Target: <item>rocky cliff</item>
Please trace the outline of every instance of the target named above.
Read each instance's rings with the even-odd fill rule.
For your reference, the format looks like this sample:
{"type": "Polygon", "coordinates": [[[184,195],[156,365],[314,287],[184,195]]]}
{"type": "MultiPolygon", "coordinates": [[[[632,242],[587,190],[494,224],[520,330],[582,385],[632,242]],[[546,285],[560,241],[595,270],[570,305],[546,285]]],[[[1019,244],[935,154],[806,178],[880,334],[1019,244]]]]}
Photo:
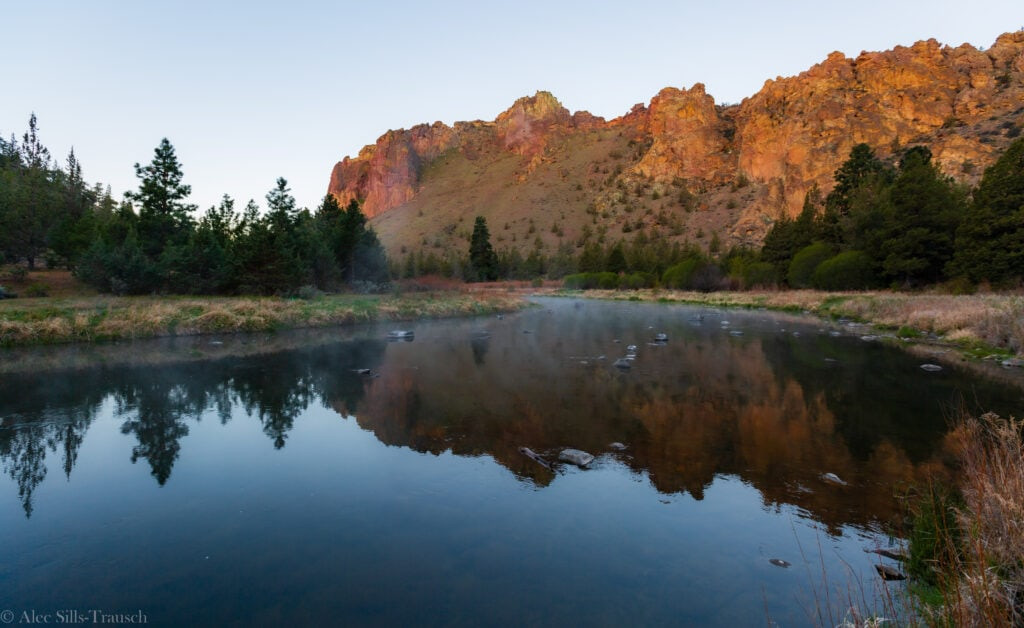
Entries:
{"type": "Polygon", "coordinates": [[[688,89],[666,88],[622,117],[608,121],[585,112],[570,113],[547,91],[519,100],[492,122],[420,125],[408,130],[390,131],[354,158],[346,158],[334,167],[328,190],[342,201],[359,198],[392,254],[423,247],[445,250],[466,236],[474,215],[485,215],[504,246],[522,249],[578,246],[594,233],[613,238],[637,231],[705,242],[713,232],[727,242],[758,244],[774,220],[798,212],[809,189],[816,184],[826,194],[832,186],[832,175],[856,143],[869,143],[883,159],[892,157],[910,145],[927,145],[944,172],[971,185],[1024,125],[1024,30],[1002,35],[991,48],[982,51],[966,44],[955,48],[930,40],[883,52],[865,52],[851,59],[838,52],[798,76],[768,80],[760,91],[737,105],[718,106],[700,83],[688,89]]]}

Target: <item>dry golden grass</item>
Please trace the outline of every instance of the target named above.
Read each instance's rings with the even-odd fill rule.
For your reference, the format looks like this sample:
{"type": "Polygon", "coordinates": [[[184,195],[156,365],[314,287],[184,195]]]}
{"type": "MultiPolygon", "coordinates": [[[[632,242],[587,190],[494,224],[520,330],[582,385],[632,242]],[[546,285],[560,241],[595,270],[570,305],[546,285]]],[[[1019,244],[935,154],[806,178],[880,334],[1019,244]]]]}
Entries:
{"type": "Polygon", "coordinates": [[[963,417],[951,437],[961,465],[960,489],[965,505],[955,511],[962,538],[960,550],[947,552],[948,562],[940,566],[944,603],[932,619],[942,625],[971,626],[1024,626],[1024,453],[1023,422],[1014,419],[1006,420],[990,413],[979,418],[963,417]]]}
{"type": "Polygon", "coordinates": [[[470,315],[517,310],[525,304],[516,294],[492,292],[447,292],[403,295],[334,295],[308,300],[274,298],[220,297],[201,298],[189,297],[82,297],[71,299],[19,299],[0,302],[0,346],[14,346],[216,333],[267,331],[290,328],[323,327],[381,320],[403,320],[470,315]]]}
{"type": "Polygon", "coordinates": [[[991,294],[977,295],[950,295],[884,292],[825,292],[805,290],[733,292],[645,291],[628,292],[594,290],[583,294],[599,298],[622,299],[637,297],[643,300],[659,300],[727,307],[756,307],[792,311],[805,311],[826,317],[846,317],[893,329],[908,327],[920,332],[931,333],[969,345],[982,344],[1024,355],[1024,297],[1017,295],[991,294]]]}

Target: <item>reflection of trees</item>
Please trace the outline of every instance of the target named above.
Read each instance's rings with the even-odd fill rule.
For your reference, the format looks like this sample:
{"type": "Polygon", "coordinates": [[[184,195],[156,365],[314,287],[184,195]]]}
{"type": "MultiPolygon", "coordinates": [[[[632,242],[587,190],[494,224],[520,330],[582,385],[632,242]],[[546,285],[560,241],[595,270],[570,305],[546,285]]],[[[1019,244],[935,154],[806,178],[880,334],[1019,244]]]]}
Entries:
{"type": "MultiPolygon", "coordinates": [[[[357,421],[384,443],[437,454],[449,450],[460,456],[489,455],[524,480],[545,487],[558,475],[519,453],[524,445],[553,460],[562,447],[576,447],[597,454],[608,452],[608,443],[621,440],[630,447],[616,458],[666,493],[685,492],[699,500],[718,474],[733,474],[759,489],[767,505],[791,503],[831,526],[849,523],[865,525],[895,515],[894,489],[944,473],[940,403],[949,399],[957,375],[951,370],[939,378],[920,377],[915,359],[854,339],[774,334],[731,337],[716,325],[696,326],[656,320],[665,310],[636,310],[643,315],[610,316],[599,306],[588,305],[569,316],[528,316],[532,334],[525,334],[510,321],[490,323],[490,335],[474,334],[481,321],[452,322],[429,341],[388,344],[381,340],[328,342],[246,358],[232,357],[174,365],[86,370],[69,377],[4,379],[0,384],[0,456],[5,472],[16,481],[27,515],[32,511],[32,493],[46,476],[46,452],[59,452],[69,477],[85,434],[103,399],[112,395],[124,432],[136,438],[131,460],[146,458],[158,483],[167,483],[191,424],[209,411],[226,424],[237,407],[258,420],[275,448],[283,448],[299,416],[311,403],[320,402],[357,421]],[[630,341],[642,345],[633,371],[621,373],[610,364],[630,341]],[[668,346],[647,346],[653,327],[671,332],[668,346]],[[846,487],[827,486],[818,475],[828,470],[851,483],[846,487]],[[353,370],[370,368],[380,377],[366,378],[353,370]]],[[[1007,398],[995,385],[973,382],[979,399],[1007,398]]]]}
{"type": "Polygon", "coordinates": [[[180,451],[180,440],[190,432],[184,420],[190,415],[198,417],[196,400],[188,397],[184,389],[162,379],[124,387],[118,393],[119,413],[126,418],[121,428],[122,434],[133,434],[139,442],[132,450],[131,460],[134,464],[139,458],[144,458],[149,462],[153,476],[161,486],[167,481],[180,451]]]}
{"type": "Polygon", "coordinates": [[[60,452],[66,477],[70,478],[84,435],[95,416],[103,395],[95,390],[96,374],[75,373],[73,377],[49,378],[36,376],[8,375],[0,379],[0,398],[5,406],[0,412],[0,461],[4,470],[18,486],[19,497],[27,518],[33,513],[33,492],[48,474],[45,460],[48,452],[60,452]]]}
{"type": "Polygon", "coordinates": [[[64,474],[70,479],[82,442],[104,398],[112,397],[122,421],[121,432],[137,438],[131,454],[132,463],[146,458],[159,485],[167,482],[180,453],[182,438],[189,434],[189,420],[198,421],[206,411],[212,411],[222,423],[228,423],[237,404],[259,419],[276,449],[283,447],[297,417],[316,398],[354,412],[362,396],[364,380],[352,370],[378,367],[386,345],[382,340],[331,342],[244,359],[228,357],[211,361],[137,368],[87,369],[70,373],[47,373],[48,377],[11,375],[0,378],[0,461],[5,472],[15,481],[26,515],[31,515],[33,492],[47,475],[46,454],[60,452],[64,474]]]}

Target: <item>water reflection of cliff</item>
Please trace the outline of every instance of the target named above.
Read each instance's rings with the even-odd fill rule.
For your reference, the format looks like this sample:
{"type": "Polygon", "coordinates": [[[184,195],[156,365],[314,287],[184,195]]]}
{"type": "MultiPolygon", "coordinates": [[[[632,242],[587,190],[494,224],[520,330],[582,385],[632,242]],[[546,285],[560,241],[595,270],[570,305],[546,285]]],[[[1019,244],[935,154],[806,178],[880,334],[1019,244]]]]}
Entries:
{"type": "Polygon", "coordinates": [[[26,515],[31,515],[33,492],[47,476],[47,459],[57,460],[69,479],[90,424],[108,405],[135,442],[129,455],[132,462],[145,460],[159,485],[168,482],[191,424],[212,413],[223,424],[242,413],[257,420],[276,449],[286,448],[289,434],[311,403],[322,403],[355,420],[384,444],[405,446],[421,452],[489,455],[524,480],[545,487],[557,474],[518,453],[525,445],[553,459],[561,447],[574,447],[616,458],[666,493],[688,493],[698,500],[718,474],[736,475],[761,490],[766,506],[791,503],[832,527],[843,524],[870,525],[896,516],[895,490],[944,474],[942,402],[952,402],[954,389],[969,386],[979,401],[1019,399],[1019,394],[996,385],[962,380],[953,371],[940,378],[923,375],[913,358],[890,349],[803,330],[801,337],[782,331],[782,321],[766,316],[733,314],[733,328],[747,326],[747,335],[733,336],[713,318],[693,324],[678,309],[561,303],[551,306],[561,312],[536,311],[504,320],[480,319],[423,325],[412,343],[329,338],[264,354],[138,366],[132,364],[28,375],[13,373],[0,378],[0,463],[16,485],[26,515]],[[611,366],[629,342],[640,345],[638,358],[628,373],[611,366]],[[849,482],[845,488],[824,483],[819,476],[829,471],[849,482]],[[666,346],[647,345],[656,328],[672,337],[666,346]],[[625,453],[608,452],[613,440],[628,444],[625,453]],[[375,378],[355,373],[355,369],[373,368],[375,378]]]}
{"type": "MultiPolygon", "coordinates": [[[[449,449],[460,455],[489,454],[518,475],[543,487],[556,475],[518,452],[523,445],[554,458],[563,446],[607,454],[643,474],[663,493],[687,492],[699,500],[718,473],[736,475],[759,489],[767,505],[793,503],[832,527],[845,523],[865,526],[896,519],[898,508],[895,492],[945,475],[943,405],[955,402],[955,381],[922,377],[916,361],[891,349],[866,345],[852,338],[836,339],[807,330],[799,337],[776,330],[737,337],[713,324],[676,325],[667,346],[640,345],[640,355],[629,373],[618,372],[611,364],[626,342],[641,341],[654,335],[640,320],[589,322],[585,313],[574,313],[569,318],[539,316],[533,329],[521,330],[493,323],[493,336],[485,342],[466,325],[459,338],[394,348],[378,380],[371,382],[358,422],[385,443],[436,453],[449,449]],[[826,471],[838,475],[850,485],[834,486],[820,479],[826,471]],[[614,440],[629,444],[622,455],[608,450],[614,440]]],[[[980,398],[999,398],[999,393],[984,389],[980,398]]]]}

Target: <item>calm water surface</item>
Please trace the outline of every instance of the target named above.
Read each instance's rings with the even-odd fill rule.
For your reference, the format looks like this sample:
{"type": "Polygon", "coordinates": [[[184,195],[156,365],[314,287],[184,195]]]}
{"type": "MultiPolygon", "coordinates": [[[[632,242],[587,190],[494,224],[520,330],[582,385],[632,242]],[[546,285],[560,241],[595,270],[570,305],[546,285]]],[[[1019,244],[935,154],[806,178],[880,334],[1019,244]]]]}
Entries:
{"type": "Polygon", "coordinates": [[[51,613],[144,613],[150,625],[354,624],[554,624],[802,625],[818,621],[818,607],[841,614],[850,593],[870,604],[885,592],[864,549],[897,545],[902,515],[896,495],[929,477],[947,475],[946,418],[956,404],[1021,415],[1022,387],[986,380],[950,365],[936,374],[919,369],[922,359],[861,337],[863,331],[761,312],[719,311],[686,307],[541,299],[537,308],[508,317],[415,323],[413,342],[387,342],[386,328],[149,342],[118,346],[0,353],[8,368],[0,371],[0,611],[51,613]],[[518,452],[525,445],[554,463],[562,447],[582,448],[598,457],[588,470],[559,463],[550,470],[518,452]],[[638,354],[627,372],[612,365],[632,343],[638,354]],[[823,473],[835,473],[846,485],[826,483],[823,473]],[[660,331],[670,338],[666,344],[650,343],[660,331]]]}

